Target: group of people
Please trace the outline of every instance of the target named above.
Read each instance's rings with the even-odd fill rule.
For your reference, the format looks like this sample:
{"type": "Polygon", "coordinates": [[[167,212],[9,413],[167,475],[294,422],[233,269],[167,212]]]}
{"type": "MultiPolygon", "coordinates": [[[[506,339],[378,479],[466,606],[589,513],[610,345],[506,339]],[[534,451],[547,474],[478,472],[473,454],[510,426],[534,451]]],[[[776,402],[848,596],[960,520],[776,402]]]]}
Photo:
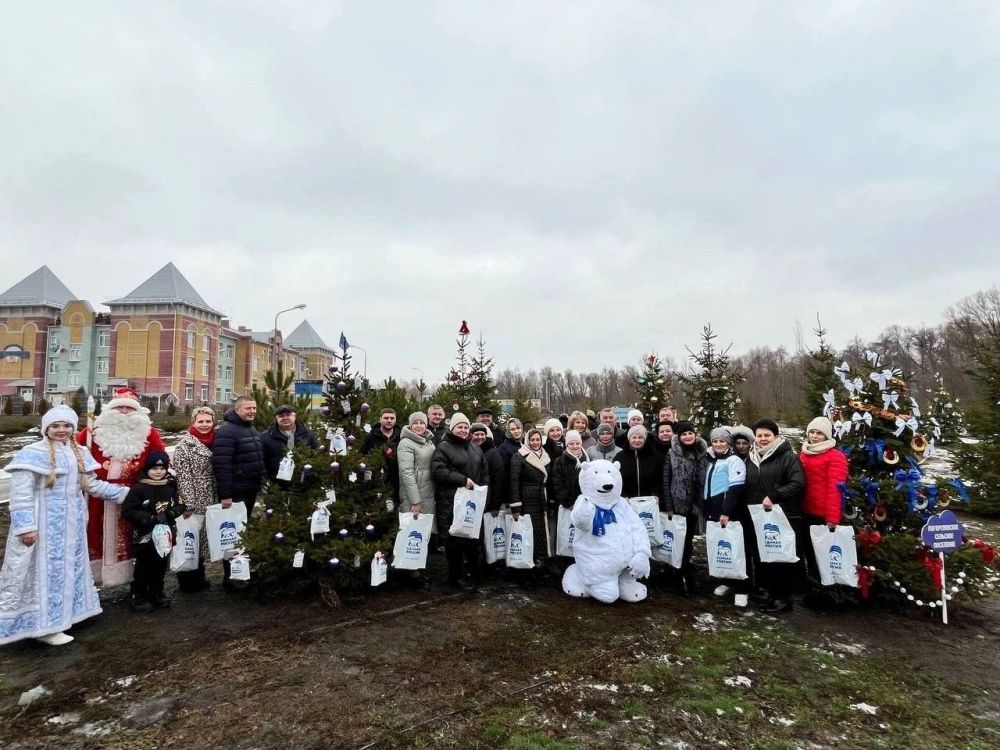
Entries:
{"type": "MultiPolygon", "coordinates": [[[[773,420],[759,420],[753,427],[715,428],[706,444],[690,421],[675,420],[671,409],[662,409],[650,431],[640,411],[631,409],[624,429],[611,408],[594,415],[579,411],[546,421],[541,429],[511,417],[501,428],[488,408],[480,410],[474,422],[458,411],[448,419],[440,405],[410,414],[402,427],[393,409],[383,409],[360,449],[365,453],[379,448],[386,458],[386,478],[402,512],[435,514],[435,545],[446,553],[448,586],[467,591],[481,578],[481,542],[450,536],[454,494],[459,487],[487,486],[487,512],[531,516],[537,570],[563,567],[555,556],[553,527],[558,507],[572,508],[579,494],[579,470],[586,461],[605,459],[620,464],[623,497],[657,497],[662,513],[686,515],[690,529],[703,521],[742,520],[750,558],[748,582],[732,586],[739,606],[755,591],[767,612],[790,610],[792,592],[802,579],[800,566],[759,562],[748,507],[780,505],[795,529],[798,546],[808,544],[807,526],[840,522],[840,485],[847,476],[846,458],[835,447],[832,425],[824,416],[811,421],[801,455],[796,455],[773,420]]],[[[218,427],[213,409],[197,406],[171,460],[137,395],[122,388],[92,424],[78,432],[78,414],[66,405],[52,408],[42,417],[42,439],[18,451],[7,469],[11,474],[10,530],[0,578],[0,644],[32,637],[55,646],[73,641],[66,629],[101,611],[93,574],[112,576],[117,565],[134,557],[129,606],[140,612],[163,608],[171,603],[163,592],[168,560],[154,548],[154,530],[161,524],[173,530],[177,517],[193,518],[203,528],[208,505],[244,503],[248,518],[266,481],[280,482],[281,459],[298,446],[320,449],[319,441],[288,405],[277,409],[273,426],[259,432],[254,425],[258,404],[250,397],[239,397],[218,427]],[[119,513],[121,538],[114,535],[119,513]]],[[[178,573],[178,588],[192,593],[208,587],[203,546],[195,570],[178,573]]],[[[699,585],[690,563],[692,534],[688,534],[676,583],[688,595],[699,585]]],[[[224,561],[224,586],[237,589],[243,583],[231,580],[224,561]]],[[[731,585],[719,584],[714,593],[728,594],[731,585]]]]}
{"type": "MultiPolygon", "coordinates": [[[[753,426],[717,427],[703,440],[692,421],[676,420],[670,408],[661,409],[651,431],[639,409],[629,410],[626,427],[620,427],[613,409],[603,409],[596,419],[581,411],[546,421],[541,429],[511,417],[501,429],[488,409],[479,410],[474,423],[458,412],[445,424],[443,408],[435,404],[425,412],[411,413],[398,435],[398,484],[401,512],[435,513],[437,536],[444,541],[450,587],[474,588],[480,575],[480,544],[473,540],[449,537],[455,489],[485,484],[488,488],[486,511],[496,516],[505,506],[516,520],[522,513],[531,517],[537,571],[565,567],[555,558],[554,529],[558,507],[572,508],[580,492],[578,476],[584,462],[602,459],[619,463],[624,498],[657,498],[662,513],[684,515],[690,530],[709,520],[725,526],[732,520],[741,521],[748,553],[748,580],[741,582],[718,582],[713,592],[722,597],[732,592],[737,606],[747,606],[752,595],[768,613],[790,611],[793,592],[804,585],[809,525],[824,524],[832,528],[841,521],[841,485],[847,478],[847,459],[836,447],[831,420],[820,416],[810,422],[801,455],[796,454],[774,420],[760,419],[753,426]],[[795,530],[799,564],[760,562],[749,507],[760,504],[767,512],[779,505],[795,530]]],[[[686,536],[680,569],[671,576],[680,592],[688,596],[700,585],[691,563],[693,531],[686,536]]]]}

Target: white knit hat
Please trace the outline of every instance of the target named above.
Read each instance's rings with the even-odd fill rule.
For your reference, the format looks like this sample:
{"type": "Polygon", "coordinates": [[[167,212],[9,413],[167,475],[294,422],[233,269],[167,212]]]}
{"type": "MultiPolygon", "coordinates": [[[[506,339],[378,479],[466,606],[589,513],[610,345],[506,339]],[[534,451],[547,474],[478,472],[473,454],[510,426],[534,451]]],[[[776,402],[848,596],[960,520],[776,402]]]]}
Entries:
{"type": "Polygon", "coordinates": [[[582,437],[579,431],[575,430],[569,430],[566,434],[565,441],[568,446],[571,442],[578,442],[582,443],[582,437]]]}
{"type": "Polygon", "coordinates": [[[638,417],[644,421],[644,416],[641,411],[635,408],[631,408],[628,412],[626,421],[630,421],[634,417],[638,417]]]}
{"type": "Polygon", "coordinates": [[[546,438],[552,428],[557,428],[561,431],[564,429],[562,424],[559,419],[555,418],[550,418],[545,422],[544,427],[543,434],[546,438]]]}
{"type": "Polygon", "coordinates": [[[44,435],[50,426],[56,422],[67,422],[71,424],[75,430],[78,425],[79,417],[73,409],[66,405],[58,405],[51,408],[42,416],[41,423],[42,434],[44,435]]]}
{"type": "Polygon", "coordinates": [[[449,421],[449,428],[452,432],[456,426],[463,423],[467,425],[471,425],[469,418],[460,412],[455,412],[451,417],[449,421]]]}
{"type": "Polygon", "coordinates": [[[820,416],[815,418],[809,423],[806,432],[808,436],[808,431],[816,430],[822,433],[827,440],[831,439],[833,432],[833,427],[830,419],[824,416],[820,416]]]}

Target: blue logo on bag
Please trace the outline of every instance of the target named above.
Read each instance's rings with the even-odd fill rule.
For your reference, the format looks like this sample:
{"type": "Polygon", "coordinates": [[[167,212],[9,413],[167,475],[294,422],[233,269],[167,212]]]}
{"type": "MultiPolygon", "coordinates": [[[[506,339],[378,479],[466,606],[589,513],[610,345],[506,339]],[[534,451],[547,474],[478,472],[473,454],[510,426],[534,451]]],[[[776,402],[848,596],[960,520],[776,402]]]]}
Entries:
{"type": "Polygon", "coordinates": [[[841,547],[837,545],[830,546],[830,556],[829,563],[831,570],[841,571],[843,566],[843,551],[841,547]]]}
{"type": "Polygon", "coordinates": [[[416,555],[420,554],[423,538],[421,532],[416,529],[412,529],[407,536],[407,546],[406,553],[409,555],[416,555]]]}
{"type": "Polygon", "coordinates": [[[781,532],[779,526],[773,523],[765,523],[763,528],[764,542],[765,549],[770,549],[781,550],[782,546],[781,541],[781,532]]]}
{"type": "Polygon", "coordinates": [[[674,533],[670,530],[664,530],[663,535],[663,546],[664,550],[668,555],[672,555],[674,540],[674,533]]]}
{"type": "Polygon", "coordinates": [[[224,547],[231,547],[236,545],[238,537],[235,521],[223,521],[220,525],[220,535],[221,545],[224,547]]]}
{"type": "Polygon", "coordinates": [[[498,526],[493,529],[492,533],[493,547],[495,551],[502,551],[506,546],[506,534],[505,530],[502,526],[498,526]]]}
{"type": "Polygon", "coordinates": [[[186,530],[183,535],[184,549],[185,556],[191,556],[194,554],[195,540],[195,534],[190,530],[186,530]]]}
{"type": "Polygon", "coordinates": [[[732,544],[727,540],[723,539],[718,542],[716,554],[716,562],[721,565],[731,565],[733,561],[732,544]]]}
{"type": "Polygon", "coordinates": [[[465,503],[465,513],[463,525],[471,525],[474,523],[476,512],[476,504],[470,500],[465,503]]]}
{"type": "Polygon", "coordinates": [[[522,551],[522,547],[523,539],[521,534],[515,532],[510,535],[510,553],[513,555],[520,555],[522,551]]]}
{"type": "Polygon", "coordinates": [[[648,534],[654,532],[654,525],[652,513],[648,511],[644,511],[638,514],[645,526],[648,534]]]}

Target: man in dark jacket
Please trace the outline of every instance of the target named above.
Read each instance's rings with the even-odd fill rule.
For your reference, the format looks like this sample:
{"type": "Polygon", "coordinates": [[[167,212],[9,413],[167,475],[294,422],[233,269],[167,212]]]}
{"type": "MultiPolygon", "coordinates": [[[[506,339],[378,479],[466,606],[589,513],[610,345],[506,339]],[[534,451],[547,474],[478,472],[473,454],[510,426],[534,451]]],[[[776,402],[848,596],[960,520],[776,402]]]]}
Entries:
{"type": "Polygon", "coordinates": [[[446,423],[444,408],[438,404],[434,404],[427,408],[428,424],[428,432],[432,435],[435,445],[439,444],[444,437],[448,432],[448,427],[446,423]]]}
{"type": "Polygon", "coordinates": [[[297,422],[297,416],[293,407],[289,405],[282,405],[275,411],[275,422],[261,436],[267,478],[272,480],[276,477],[281,461],[289,451],[294,450],[295,446],[306,446],[314,450],[319,450],[320,444],[313,432],[303,424],[297,422]]]}
{"type": "Polygon", "coordinates": [[[385,474],[385,481],[387,488],[391,488],[394,499],[399,496],[399,484],[398,461],[396,453],[401,435],[401,428],[396,424],[397,416],[395,410],[391,408],[385,408],[381,410],[378,424],[373,425],[362,446],[361,453],[367,455],[378,449],[382,450],[383,458],[383,467],[385,474]]]}
{"type": "MultiPolygon", "coordinates": [[[[212,443],[212,459],[216,482],[217,494],[223,507],[228,508],[235,502],[245,503],[249,519],[265,476],[265,467],[261,439],[254,425],[257,408],[255,400],[248,396],[239,396],[236,401],[234,408],[226,413],[212,443]]],[[[229,562],[224,560],[224,585],[228,588],[237,588],[229,579],[229,562]]]]}

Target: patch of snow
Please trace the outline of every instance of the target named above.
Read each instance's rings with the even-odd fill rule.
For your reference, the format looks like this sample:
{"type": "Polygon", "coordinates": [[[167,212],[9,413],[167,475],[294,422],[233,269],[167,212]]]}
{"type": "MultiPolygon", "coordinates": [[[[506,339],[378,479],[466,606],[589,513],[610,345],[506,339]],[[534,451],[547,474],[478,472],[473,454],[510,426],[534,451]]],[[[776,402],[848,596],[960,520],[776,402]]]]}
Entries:
{"type": "Polygon", "coordinates": [[[118,687],[125,688],[129,688],[136,680],[138,678],[134,675],[128,675],[128,676],[115,680],[113,684],[118,687]]]}
{"type": "Polygon", "coordinates": [[[743,708],[739,706],[735,706],[734,709],[737,713],[741,714],[741,715],[745,713],[743,708]]]}
{"type": "Polygon", "coordinates": [[[18,703],[19,706],[27,706],[35,701],[46,697],[52,694],[52,691],[41,685],[36,686],[36,687],[22,693],[19,698],[18,703]]]}
{"type": "Polygon", "coordinates": [[[742,675],[738,675],[735,677],[728,677],[724,678],[725,685],[733,687],[740,686],[747,688],[752,688],[752,681],[747,677],[742,675]]]}
{"type": "Polygon", "coordinates": [[[650,686],[645,684],[640,684],[642,685],[639,685],[640,690],[645,693],[653,693],[654,689],[650,686]]]}
{"type": "Polygon", "coordinates": [[[716,711],[716,715],[719,716],[723,716],[725,715],[725,711],[721,708],[717,708],[716,711]]]}
{"type": "Polygon", "coordinates": [[[618,686],[613,684],[589,684],[585,686],[594,690],[602,691],[606,691],[614,693],[617,693],[619,690],[618,686]]]}
{"type": "Polygon", "coordinates": [[[78,712],[71,712],[47,718],[47,722],[51,724],[60,725],[74,724],[80,722],[81,714],[78,712]]]}
{"type": "Polygon", "coordinates": [[[878,711],[878,707],[862,702],[863,703],[852,704],[848,707],[852,710],[858,711],[870,715],[876,715],[878,711]]]}
{"type": "Polygon", "coordinates": [[[715,632],[717,629],[717,622],[711,613],[703,613],[695,616],[694,628],[702,632],[715,632]]]}
{"type": "Polygon", "coordinates": [[[780,725],[784,727],[790,727],[794,725],[795,721],[794,719],[778,716],[770,719],[769,722],[780,725]]]}
{"type": "Polygon", "coordinates": [[[86,723],[73,732],[89,737],[101,737],[110,735],[114,730],[114,726],[112,723],[100,722],[86,723]]]}
{"type": "Polygon", "coordinates": [[[863,644],[855,644],[835,642],[830,642],[829,646],[836,651],[841,652],[845,652],[852,655],[859,656],[863,654],[868,648],[863,644]]]}

